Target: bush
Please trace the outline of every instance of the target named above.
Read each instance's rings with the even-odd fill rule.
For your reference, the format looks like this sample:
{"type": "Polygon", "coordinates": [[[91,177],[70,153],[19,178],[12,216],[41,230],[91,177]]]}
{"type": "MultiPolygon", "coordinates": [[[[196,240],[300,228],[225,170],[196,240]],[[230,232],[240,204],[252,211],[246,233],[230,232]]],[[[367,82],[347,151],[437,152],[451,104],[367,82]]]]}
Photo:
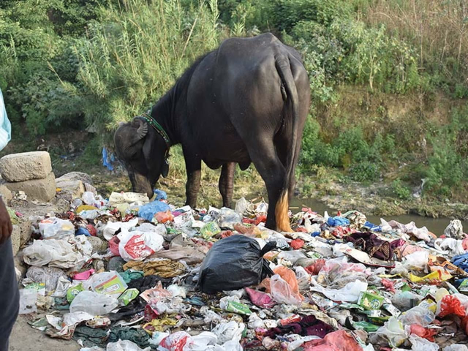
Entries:
{"type": "Polygon", "coordinates": [[[407,200],[411,199],[412,195],[411,190],[407,187],[402,184],[402,181],[398,178],[399,179],[395,179],[392,183],[392,188],[393,194],[397,196],[399,199],[403,200],[407,200]]]}

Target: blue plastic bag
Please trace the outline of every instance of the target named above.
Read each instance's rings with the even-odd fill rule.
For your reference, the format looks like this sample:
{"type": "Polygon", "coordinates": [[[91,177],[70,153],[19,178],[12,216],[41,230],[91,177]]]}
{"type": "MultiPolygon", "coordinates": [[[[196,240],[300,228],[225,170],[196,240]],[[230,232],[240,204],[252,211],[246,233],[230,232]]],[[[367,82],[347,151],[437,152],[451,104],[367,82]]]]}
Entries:
{"type": "Polygon", "coordinates": [[[350,221],[346,218],[338,216],[334,216],[336,217],[329,217],[327,221],[327,224],[332,227],[347,225],[351,224],[350,223],[350,221]]]}
{"type": "Polygon", "coordinates": [[[158,189],[154,189],[155,199],[156,200],[166,200],[167,198],[167,193],[165,191],[158,189]]]}
{"type": "Polygon", "coordinates": [[[143,218],[151,222],[153,219],[155,214],[159,212],[165,212],[169,210],[171,210],[170,209],[169,205],[164,202],[160,201],[154,201],[140,207],[139,209],[138,216],[143,218]]]}

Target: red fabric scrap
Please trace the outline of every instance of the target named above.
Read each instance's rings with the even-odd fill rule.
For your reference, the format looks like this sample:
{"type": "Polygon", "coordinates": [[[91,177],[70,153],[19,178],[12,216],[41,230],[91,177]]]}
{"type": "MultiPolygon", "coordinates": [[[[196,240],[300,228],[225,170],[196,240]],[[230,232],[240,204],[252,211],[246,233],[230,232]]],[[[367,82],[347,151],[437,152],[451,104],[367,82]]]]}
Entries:
{"type": "Polygon", "coordinates": [[[296,239],[295,239],[290,242],[290,246],[295,250],[299,249],[303,247],[305,243],[303,239],[298,238],[296,239]]]}

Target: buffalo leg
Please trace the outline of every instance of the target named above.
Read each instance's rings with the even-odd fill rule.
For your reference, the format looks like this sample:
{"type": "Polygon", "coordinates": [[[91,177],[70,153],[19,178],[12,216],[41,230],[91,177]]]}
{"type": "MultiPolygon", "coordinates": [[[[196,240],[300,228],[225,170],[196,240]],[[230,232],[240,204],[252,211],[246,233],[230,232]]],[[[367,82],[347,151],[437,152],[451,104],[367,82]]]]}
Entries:
{"type": "Polygon", "coordinates": [[[228,162],[222,166],[221,174],[219,180],[219,190],[222,196],[223,202],[223,207],[231,207],[233,192],[233,184],[235,168],[236,163],[232,162],[228,162]]]}
{"type": "Polygon", "coordinates": [[[186,153],[184,149],[184,155],[186,166],[187,179],[186,186],[186,204],[193,208],[195,208],[197,204],[197,198],[200,187],[201,175],[201,160],[198,158],[186,153]]]}
{"type": "Polygon", "coordinates": [[[288,188],[284,188],[285,184],[286,171],[284,166],[277,154],[273,142],[266,145],[260,144],[250,148],[256,152],[251,154],[251,158],[257,170],[265,182],[268,194],[269,204],[267,216],[266,227],[274,230],[287,231],[292,231],[287,218],[287,214],[289,201],[288,196],[288,188]],[[277,221],[278,216],[281,216],[281,220],[277,221]]]}

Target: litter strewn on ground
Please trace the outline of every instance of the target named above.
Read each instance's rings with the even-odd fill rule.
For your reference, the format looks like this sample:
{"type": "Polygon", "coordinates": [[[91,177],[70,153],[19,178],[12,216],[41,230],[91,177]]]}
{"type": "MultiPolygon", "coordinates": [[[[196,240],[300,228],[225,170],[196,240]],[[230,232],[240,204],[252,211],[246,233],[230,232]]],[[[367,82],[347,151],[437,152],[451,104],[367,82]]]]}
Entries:
{"type": "Polygon", "coordinates": [[[293,233],[280,233],[264,228],[268,206],[265,202],[251,203],[243,198],[238,201],[234,210],[226,208],[193,209],[187,206],[176,208],[170,204],[165,193],[158,190],[152,202],[146,195],[133,193],[114,193],[106,200],[91,189],[70,202],[70,211],[31,219],[35,229],[32,240],[23,250],[21,256],[29,268],[22,280],[20,313],[33,316],[30,325],[53,338],[74,339],[86,350],[158,350],[162,351],[235,350],[389,350],[394,349],[459,351],[468,349],[468,241],[460,221],[452,220],[444,233],[432,233],[425,227],[383,220],[379,223],[368,223],[365,215],[356,211],[321,215],[308,208],[290,216],[293,233]]]}

